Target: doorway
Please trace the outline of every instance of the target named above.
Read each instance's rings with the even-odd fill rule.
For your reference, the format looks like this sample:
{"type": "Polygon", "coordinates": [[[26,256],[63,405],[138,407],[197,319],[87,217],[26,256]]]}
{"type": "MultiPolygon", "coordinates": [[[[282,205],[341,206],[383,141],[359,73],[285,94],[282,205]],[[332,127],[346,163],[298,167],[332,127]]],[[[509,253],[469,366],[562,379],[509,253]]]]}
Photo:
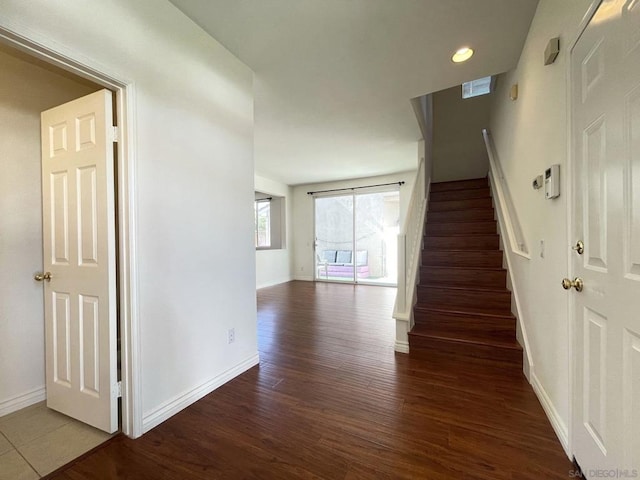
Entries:
{"type": "MultiPolygon", "coordinates": [[[[2,244],[0,249],[3,271],[0,275],[0,292],[3,317],[8,320],[0,325],[3,356],[2,369],[3,381],[0,390],[0,473],[10,472],[11,478],[23,478],[21,472],[31,478],[47,474],[111,437],[70,418],[46,408],[44,381],[44,333],[42,285],[34,281],[34,274],[42,270],[42,227],[40,131],[40,112],[51,107],[102,89],[105,87],[0,42],[0,59],[3,73],[0,100],[0,118],[3,128],[2,150],[5,176],[0,181],[2,220],[2,244]]],[[[120,112],[123,103],[121,92],[114,105],[120,112]]],[[[127,432],[131,433],[129,416],[126,420],[127,432]]],[[[123,356],[122,365],[129,366],[128,358],[123,356]]],[[[122,272],[124,279],[128,272],[122,272]]],[[[0,31],[1,38],[6,32],[0,31]]]]}
{"type": "Polygon", "coordinates": [[[3,384],[0,393],[1,416],[0,421],[0,472],[12,472],[13,478],[21,478],[21,471],[44,475],[111,437],[47,408],[44,401],[46,394],[43,383],[44,351],[44,318],[42,285],[34,281],[33,274],[42,268],[43,253],[40,134],[40,111],[101,89],[100,85],[74,76],[7,46],[0,46],[0,61],[3,73],[0,100],[0,119],[4,133],[2,143],[4,175],[0,188],[2,198],[0,218],[3,242],[0,254],[3,264],[1,298],[3,315],[8,321],[1,334],[3,355],[7,362],[2,365],[3,384]]]}
{"type": "Polygon", "coordinates": [[[315,225],[315,280],[348,283],[358,283],[391,286],[397,286],[397,236],[399,232],[399,220],[400,210],[398,189],[390,190],[314,197],[315,225]]]}

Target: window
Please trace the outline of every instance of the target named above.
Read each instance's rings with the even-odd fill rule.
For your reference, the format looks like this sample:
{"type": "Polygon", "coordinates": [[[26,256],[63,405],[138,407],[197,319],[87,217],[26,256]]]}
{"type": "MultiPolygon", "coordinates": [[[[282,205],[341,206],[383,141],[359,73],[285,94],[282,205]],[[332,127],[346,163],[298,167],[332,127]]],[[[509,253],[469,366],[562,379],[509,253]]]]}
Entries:
{"type": "Polygon", "coordinates": [[[468,82],[462,83],[462,99],[471,98],[477,96],[484,95],[488,94],[492,92],[493,86],[492,78],[493,77],[489,76],[468,82]]]}
{"type": "Polygon", "coordinates": [[[257,250],[273,250],[286,248],[285,242],[286,238],[286,198],[255,191],[254,214],[254,228],[255,246],[257,250]]]}
{"type": "Polygon", "coordinates": [[[267,248],[271,247],[271,201],[270,197],[265,199],[260,199],[255,201],[255,246],[258,248],[267,248]]]}

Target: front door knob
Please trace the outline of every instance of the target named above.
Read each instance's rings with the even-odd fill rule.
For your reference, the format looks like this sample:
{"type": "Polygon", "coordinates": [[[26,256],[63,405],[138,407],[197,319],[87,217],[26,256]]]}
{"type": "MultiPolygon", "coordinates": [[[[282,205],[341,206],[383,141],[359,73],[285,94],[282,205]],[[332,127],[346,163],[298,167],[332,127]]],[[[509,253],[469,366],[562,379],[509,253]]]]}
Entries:
{"type": "Polygon", "coordinates": [[[583,290],[584,284],[582,279],[578,277],[575,277],[573,281],[565,277],[562,281],[562,287],[566,290],[568,290],[573,287],[576,291],[580,292],[583,290]]]}
{"type": "Polygon", "coordinates": [[[52,276],[50,272],[46,272],[42,273],[37,273],[34,277],[35,280],[41,282],[44,280],[49,281],[51,280],[52,276]]]}

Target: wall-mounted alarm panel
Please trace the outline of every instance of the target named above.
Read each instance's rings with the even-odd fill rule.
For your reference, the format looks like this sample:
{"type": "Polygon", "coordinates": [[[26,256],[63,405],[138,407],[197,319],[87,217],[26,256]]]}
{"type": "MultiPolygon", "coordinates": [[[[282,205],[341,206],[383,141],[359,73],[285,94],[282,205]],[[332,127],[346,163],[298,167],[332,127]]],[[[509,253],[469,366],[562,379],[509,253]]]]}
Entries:
{"type": "Polygon", "coordinates": [[[550,199],[558,197],[560,194],[560,164],[556,164],[551,166],[545,170],[544,180],[545,192],[545,198],[550,199]]]}

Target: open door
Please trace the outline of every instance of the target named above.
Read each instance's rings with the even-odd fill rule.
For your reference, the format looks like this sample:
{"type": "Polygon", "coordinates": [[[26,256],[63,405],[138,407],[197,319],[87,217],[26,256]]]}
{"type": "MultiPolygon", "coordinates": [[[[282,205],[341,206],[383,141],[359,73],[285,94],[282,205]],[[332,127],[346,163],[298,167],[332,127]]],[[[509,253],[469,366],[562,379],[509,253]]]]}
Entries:
{"type": "Polygon", "coordinates": [[[116,263],[114,188],[114,166],[112,93],[106,89],[43,112],[41,116],[44,273],[36,276],[44,285],[47,406],[109,433],[115,432],[118,426],[116,263]]]}

